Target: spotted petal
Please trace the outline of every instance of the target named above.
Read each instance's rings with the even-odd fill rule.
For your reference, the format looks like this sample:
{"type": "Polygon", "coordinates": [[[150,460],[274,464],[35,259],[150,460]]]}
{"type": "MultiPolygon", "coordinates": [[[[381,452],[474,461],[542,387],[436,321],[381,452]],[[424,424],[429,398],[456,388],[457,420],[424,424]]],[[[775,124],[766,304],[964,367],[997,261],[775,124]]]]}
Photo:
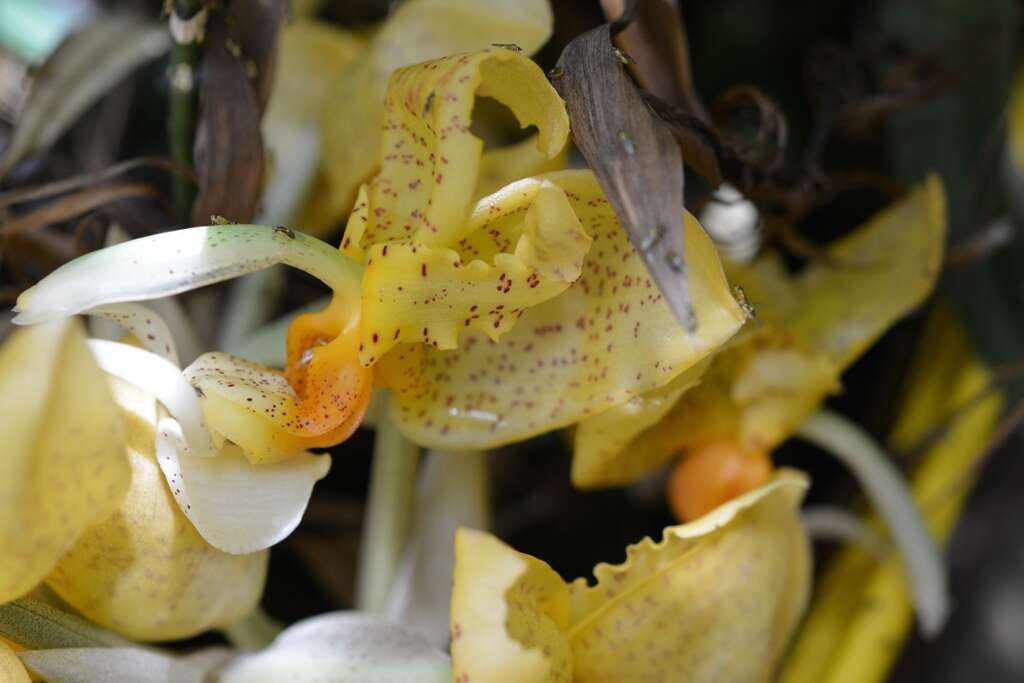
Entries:
{"type": "Polygon", "coordinates": [[[90,620],[137,640],[183,639],[214,627],[229,625],[245,616],[259,601],[266,574],[267,552],[229,556],[206,543],[178,507],[155,459],[157,404],[153,396],[131,385],[116,380],[112,384],[116,401],[123,409],[127,432],[127,452],[131,470],[131,486],[113,515],[87,529],[48,575],[47,584],[62,598],[90,620]]]}
{"type": "Polygon", "coordinates": [[[88,527],[113,514],[129,486],[130,470],[123,449],[121,420],[103,374],[92,359],[80,324],[66,319],[15,332],[0,350],[0,431],[5,439],[0,463],[0,593],[0,603],[17,598],[36,586],[88,527]]]}
{"type": "MultiPolygon", "coordinates": [[[[335,222],[344,218],[354,202],[359,186],[371,178],[378,165],[382,139],[385,93],[391,73],[399,68],[452,54],[485,49],[497,43],[514,45],[531,55],[550,37],[553,18],[548,0],[524,0],[512,3],[501,0],[411,0],[401,4],[374,36],[365,54],[336,85],[323,115],[327,185],[323,193],[328,203],[317,212],[324,222],[335,222]]],[[[467,190],[471,192],[477,180],[471,176],[467,190]]]]}
{"type": "Polygon", "coordinates": [[[839,386],[838,375],[901,317],[921,303],[934,286],[941,265],[945,231],[944,196],[940,181],[933,175],[918,189],[827,250],[835,264],[811,264],[799,277],[789,277],[775,254],[766,254],[750,267],[730,267],[730,275],[758,310],[761,323],[718,355],[699,386],[684,394],[662,419],[612,454],[589,432],[603,426],[598,417],[579,426],[575,459],[588,463],[603,459],[604,467],[576,467],[575,483],[582,486],[621,484],[631,480],[613,473],[625,463],[648,463],[649,469],[631,472],[634,478],[675,457],[681,451],[723,440],[733,441],[746,450],[768,450],[785,440],[839,386]]]}
{"type": "Polygon", "coordinates": [[[564,426],[624,403],[639,394],[665,385],[713,352],[742,326],[746,316],[733,298],[713,245],[691,216],[681,221],[685,234],[691,292],[696,303],[700,330],[694,341],[688,338],[677,323],[622,230],[593,175],[584,171],[566,171],[541,177],[563,190],[583,228],[593,240],[580,277],[565,292],[524,312],[515,326],[496,342],[471,329],[463,332],[458,349],[446,352],[428,346],[406,371],[407,385],[394,389],[393,413],[398,424],[411,439],[426,446],[458,450],[489,448],[564,426]]]}
{"type": "Polygon", "coordinates": [[[514,551],[485,533],[459,531],[452,619],[454,672],[472,681],[568,681],[587,683],[640,680],[656,682],[684,679],[698,683],[719,680],[769,681],[807,602],[810,578],[809,548],[796,510],[807,484],[803,475],[784,470],[770,483],[724,505],[692,523],[666,529],[661,543],[645,540],[627,549],[627,561],[620,565],[597,565],[594,586],[581,578],[567,587],[544,563],[514,551]],[[520,676],[501,677],[504,657],[531,664],[520,676]]]}

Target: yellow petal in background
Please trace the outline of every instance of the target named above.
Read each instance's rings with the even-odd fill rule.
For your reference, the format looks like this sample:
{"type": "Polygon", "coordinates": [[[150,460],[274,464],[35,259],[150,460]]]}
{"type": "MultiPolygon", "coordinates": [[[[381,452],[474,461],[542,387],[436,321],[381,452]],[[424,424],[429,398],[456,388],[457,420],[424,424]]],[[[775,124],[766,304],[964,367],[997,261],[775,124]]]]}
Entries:
{"type": "Polygon", "coordinates": [[[562,293],[580,276],[585,256],[593,242],[581,226],[563,189],[548,181],[528,179],[512,185],[481,201],[468,224],[469,236],[454,249],[428,246],[416,241],[391,242],[371,247],[363,284],[362,335],[361,361],[368,366],[399,343],[421,342],[443,350],[456,348],[461,331],[471,329],[495,340],[510,329],[527,309],[562,293]],[[495,253],[482,254],[468,242],[478,236],[505,247],[495,253]]]}
{"type": "Polygon", "coordinates": [[[690,285],[700,326],[695,340],[689,339],[677,323],[620,226],[592,173],[585,171],[566,171],[541,177],[564,190],[579,221],[593,240],[580,277],[567,290],[546,302],[526,310],[514,327],[496,343],[471,329],[463,332],[459,348],[448,352],[425,347],[417,380],[407,391],[395,390],[392,408],[397,424],[410,439],[425,446],[455,450],[489,448],[559,428],[623,403],[644,392],[665,385],[715,351],[743,324],[746,315],[732,297],[714,247],[693,218],[687,216],[684,223],[690,285]]]}
{"type": "Polygon", "coordinates": [[[660,544],[647,539],[627,549],[627,562],[616,566],[601,564],[595,570],[595,586],[581,578],[567,587],[545,563],[512,550],[488,534],[460,530],[458,537],[452,610],[454,676],[484,683],[505,681],[599,683],[739,680],[752,682],[769,681],[807,602],[810,577],[810,553],[797,511],[808,482],[799,472],[781,471],[774,480],[691,523],[666,529],[660,544]]]}
{"type": "Polygon", "coordinates": [[[827,251],[838,266],[819,263],[809,266],[798,279],[796,296],[800,303],[791,322],[792,329],[810,346],[827,355],[840,370],[845,369],[885,332],[891,325],[921,303],[931,293],[941,269],[946,230],[945,194],[939,176],[931,175],[924,183],[850,235],[830,245],[827,251]]]}
{"type": "Polygon", "coordinates": [[[112,514],[128,488],[130,471],[124,452],[121,420],[103,375],[88,350],[80,323],[67,319],[16,331],[0,350],[0,431],[3,435],[3,455],[0,459],[0,569],[0,603],[22,596],[38,584],[86,528],[112,514]]]}
{"type": "MultiPolygon", "coordinates": [[[[950,423],[950,430],[925,453],[912,478],[912,489],[934,536],[947,542],[978,473],[973,464],[987,446],[1001,414],[1005,398],[997,392],[976,403],[979,393],[991,385],[992,373],[975,354],[961,325],[944,307],[938,306],[929,319],[910,373],[907,396],[889,441],[896,452],[905,452],[960,410],[966,410],[950,423]]],[[[914,623],[911,599],[899,558],[893,555],[881,563],[860,548],[850,546],[834,558],[823,575],[812,608],[785,663],[780,679],[781,683],[880,683],[884,681],[914,623]]]]}
{"type": "MultiPolygon", "coordinates": [[[[411,0],[401,4],[374,35],[366,52],[335,86],[323,116],[327,186],[323,190],[323,198],[328,204],[319,210],[320,220],[331,222],[343,219],[354,201],[358,187],[369,179],[377,169],[381,147],[385,92],[389,78],[396,69],[447,55],[485,49],[496,43],[516,44],[527,54],[533,54],[551,35],[553,17],[548,0],[523,0],[516,2],[501,0],[411,0]]],[[[471,192],[477,181],[473,176],[466,191],[471,192]]]]}
{"type": "Polygon", "coordinates": [[[248,614],[259,601],[265,580],[267,552],[232,556],[208,546],[179,508],[154,457],[157,404],[151,395],[115,379],[112,384],[117,402],[122,408],[127,430],[131,485],[113,516],[88,528],[47,577],[47,583],[59,596],[92,621],[137,640],[157,640],[186,638],[208,629],[233,623],[248,614]]]}
{"type": "Polygon", "coordinates": [[[568,683],[573,680],[572,654],[567,635],[569,604],[569,590],[565,583],[546,563],[512,549],[488,533],[460,528],[456,533],[454,582],[451,616],[451,648],[454,680],[487,683],[568,683]]]}
{"type": "Polygon", "coordinates": [[[574,485],[585,488],[590,487],[610,486],[633,481],[656,468],[666,461],[665,453],[673,453],[671,448],[640,448],[630,445],[636,437],[661,421],[673,408],[684,394],[699,384],[710,363],[705,360],[679,375],[675,380],[660,388],[636,397],[619,406],[582,420],[577,426],[574,438],[574,457],[572,463],[572,478],[574,485]]]}
{"type": "Polygon", "coordinates": [[[29,675],[15,653],[4,640],[0,637],[0,681],[7,683],[30,683],[29,675]]]}

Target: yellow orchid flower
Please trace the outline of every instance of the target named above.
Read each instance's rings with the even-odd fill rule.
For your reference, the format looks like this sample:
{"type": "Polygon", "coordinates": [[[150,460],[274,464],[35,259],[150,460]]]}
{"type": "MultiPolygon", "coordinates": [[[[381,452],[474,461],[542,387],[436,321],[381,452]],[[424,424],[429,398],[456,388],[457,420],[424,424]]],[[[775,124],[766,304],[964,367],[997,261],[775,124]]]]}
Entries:
{"type": "MultiPolygon", "coordinates": [[[[330,286],[335,294],[326,310],[298,317],[288,331],[288,365],[283,373],[222,353],[205,353],[181,373],[138,350],[107,349],[104,368],[133,383],[142,375],[160,376],[158,398],[181,425],[181,437],[161,428],[185,480],[204,463],[224,463],[224,444],[235,444],[253,467],[247,478],[271,465],[301,467],[304,449],[333,445],[347,438],[363,418],[374,381],[393,390],[393,410],[399,427],[417,444],[454,449],[481,448],[511,442],[567,425],[675,381],[729,338],[746,319],[732,295],[713,246],[691,216],[682,220],[700,331],[692,340],[678,326],[617,221],[591,172],[560,172],[518,181],[473,204],[484,144],[469,131],[475,96],[488,96],[508,106],[524,125],[537,125],[537,146],[549,158],[561,152],[569,131],[564,105],[539,68],[516,50],[493,48],[400,69],[393,75],[386,99],[379,174],[361,192],[339,250],[292,229],[227,224],[174,231],[117,245],[69,262],[19,297],[17,322],[30,323],[64,315],[101,312],[124,319],[123,302],[167,296],[283,262],[304,269],[330,286]]],[[[193,504],[190,517],[208,541],[229,552],[253,551],[270,543],[231,547],[211,526],[226,510],[200,518],[193,504]]]]}
{"type": "Polygon", "coordinates": [[[788,276],[776,254],[766,254],[750,266],[729,268],[730,280],[742,287],[758,311],[758,323],[717,355],[699,382],[691,377],[581,422],[575,434],[574,483],[582,487],[618,485],[632,481],[682,453],[686,456],[675,479],[682,518],[691,518],[768,478],[771,470],[766,453],[788,438],[839,384],[838,376],[894,322],[922,301],[932,290],[941,265],[945,231],[944,194],[938,177],[933,177],[855,232],[827,247],[834,264],[810,264],[798,277],[788,276]]]}
{"type": "Polygon", "coordinates": [[[259,600],[265,577],[267,553],[229,555],[207,544],[179,508],[156,460],[158,408],[154,396],[106,375],[98,368],[78,323],[65,318],[16,332],[0,351],[0,398],[11,403],[3,413],[9,449],[4,461],[0,539],[4,560],[0,568],[0,602],[11,601],[44,582],[68,603],[95,622],[137,639],[156,640],[191,636],[209,628],[228,625],[246,615],[259,600]]]}
{"type": "Polygon", "coordinates": [[[476,95],[488,95],[507,105],[524,125],[537,124],[539,148],[551,157],[563,147],[569,127],[563,104],[535,64],[513,50],[494,48],[478,53],[449,57],[397,71],[388,90],[380,173],[362,189],[340,247],[343,252],[367,263],[362,285],[361,361],[375,364],[376,380],[393,390],[392,413],[400,429],[418,445],[451,449],[480,449],[519,440],[566,425],[675,380],[732,335],[744,320],[744,313],[732,297],[713,247],[692,216],[683,221],[700,328],[696,341],[688,339],[671,316],[591,173],[582,171],[551,173],[513,183],[472,205],[472,192],[481,167],[481,143],[466,130],[476,95]]]}
{"type": "Polygon", "coordinates": [[[770,680],[807,603],[811,570],[808,542],[797,512],[808,482],[799,472],[782,470],[767,484],[733,500],[689,524],[667,528],[660,543],[647,539],[629,548],[623,565],[597,565],[594,586],[582,578],[567,584],[544,562],[513,550],[489,534],[462,529],[457,534],[451,628],[454,683],[510,683],[660,681],[770,680]]]}
{"type": "Polygon", "coordinates": [[[14,649],[10,645],[5,639],[0,638],[0,679],[6,683],[30,683],[31,680],[28,673],[15,653],[14,649]]]}

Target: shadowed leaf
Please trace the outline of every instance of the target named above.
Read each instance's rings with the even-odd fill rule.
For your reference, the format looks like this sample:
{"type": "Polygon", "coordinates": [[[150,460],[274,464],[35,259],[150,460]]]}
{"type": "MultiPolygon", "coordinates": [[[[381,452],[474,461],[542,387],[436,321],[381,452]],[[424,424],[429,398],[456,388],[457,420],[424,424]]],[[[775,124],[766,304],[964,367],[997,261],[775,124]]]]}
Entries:
{"type": "Polygon", "coordinates": [[[89,26],[68,38],[35,76],[32,88],[8,146],[0,162],[0,178],[4,177],[16,164],[30,154],[54,143],[80,115],[138,66],[157,57],[168,49],[170,38],[165,28],[131,15],[122,14],[108,17],[89,26]]]}
{"type": "Polygon", "coordinates": [[[236,3],[225,12],[213,12],[209,18],[203,58],[203,71],[200,95],[202,110],[199,134],[196,140],[195,153],[199,192],[192,209],[192,222],[199,225],[208,222],[210,215],[219,214],[241,222],[251,220],[255,214],[262,186],[265,157],[260,121],[269,93],[272,59],[283,14],[279,2],[236,3]]]}

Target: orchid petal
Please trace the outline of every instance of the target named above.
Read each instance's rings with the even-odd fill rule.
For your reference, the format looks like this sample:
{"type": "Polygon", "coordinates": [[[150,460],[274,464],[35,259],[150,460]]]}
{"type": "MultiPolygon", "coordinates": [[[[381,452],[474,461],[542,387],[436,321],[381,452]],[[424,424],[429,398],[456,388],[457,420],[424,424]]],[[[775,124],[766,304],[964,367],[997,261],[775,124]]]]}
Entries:
{"type": "Polygon", "coordinates": [[[380,170],[369,184],[370,221],[362,234],[361,247],[409,238],[428,246],[451,246],[462,236],[472,204],[484,144],[469,131],[475,96],[490,96],[509,107],[523,126],[538,126],[537,148],[546,156],[555,157],[568,140],[569,124],[564,105],[537,64],[517,52],[501,48],[492,48],[478,52],[447,57],[400,69],[392,77],[386,94],[380,170]]]}
{"type": "Polygon", "coordinates": [[[212,439],[194,389],[186,379],[181,370],[165,358],[128,344],[90,338],[88,342],[89,348],[100,367],[106,372],[151,393],[181,422],[187,446],[195,455],[210,457],[216,455],[217,449],[212,439]]]}
{"type": "Polygon", "coordinates": [[[304,620],[283,631],[267,649],[256,653],[242,655],[220,673],[219,683],[276,683],[285,680],[295,683],[446,683],[452,680],[448,656],[403,627],[373,616],[357,613],[334,612],[304,620]]]}
{"type": "Polygon", "coordinates": [[[668,458],[662,449],[649,449],[626,448],[644,431],[659,423],[674,407],[682,395],[699,384],[710,363],[707,359],[685,371],[664,386],[633,398],[623,404],[581,420],[576,429],[574,439],[574,457],[572,463],[572,482],[580,488],[610,486],[632,482],[663,464],[668,458]]]}
{"type": "Polygon", "coordinates": [[[569,146],[563,147],[562,152],[552,158],[545,154],[538,148],[538,139],[536,135],[531,135],[520,142],[502,147],[485,149],[481,158],[476,187],[473,194],[474,198],[481,198],[492,194],[509,184],[522,179],[565,169],[567,164],[569,146]]]}
{"type": "Polygon", "coordinates": [[[838,368],[845,369],[898,320],[923,301],[933,289],[942,267],[946,228],[946,203],[942,183],[938,176],[930,175],[924,183],[855,232],[829,246],[827,252],[836,265],[820,263],[809,266],[798,279],[796,294],[801,303],[792,322],[794,332],[827,355],[838,368]]]}
{"type": "Polygon", "coordinates": [[[164,418],[159,421],[156,444],[156,457],[180,508],[207,542],[214,547],[227,553],[238,554],[252,553],[270,547],[288,536],[300,522],[316,482],[325,476],[331,464],[330,456],[301,453],[281,463],[253,466],[237,447],[227,443],[215,458],[199,458],[180,452],[177,446],[181,439],[180,427],[174,419],[164,418]]]}
{"type": "Polygon", "coordinates": [[[341,293],[358,291],[362,269],[329,245],[299,232],[256,225],[218,225],[172,231],[133,240],[87,254],[65,264],[18,297],[15,323],[28,324],[80,313],[100,305],[158,298],[188,291],[281,263],[304,270],[341,293]]]}
{"type": "Polygon", "coordinates": [[[797,510],[808,482],[798,473],[782,470],[773,481],[718,508],[692,523],[666,529],[660,544],[647,539],[627,549],[627,562],[616,566],[601,564],[595,568],[596,585],[580,579],[567,586],[545,563],[512,550],[488,534],[460,530],[456,543],[456,573],[452,612],[454,674],[468,680],[595,683],[630,680],[671,681],[682,677],[697,683],[716,680],[769,681],[806,604],[810,585],[810,555],[797,510]],[[737,653],[733,643],[743,643],[743,653],[737,653]]]}
{"type": "Polygon", "coordinates": [[[167,360],[176,366],[180,366],[177,349],[173,337],[167,324],[159,314],[143,305],[128,303],[102,305],[86,310],[85,314],[112,321],[135,337],[145,349],[167,360]]]}
{"type": "Polygon", "coordinates": [[[421,342],[443,350],[456,348],[462,330],[475,330],[495,341],[510,329],[525,310],[561,294],[580,276],[584,258],[593,240],[584,232],[563,190],[550,182],[530,179],[509,186],[479,204],[465,231],[469,236],[455,249],[428,246],[416,241],[391,242],[370,248],[363,288],[362,362],[369,365],[400,343],[421,342]],[[485,233],[488,246],[475,247],[469,240],[485,233]],[[500,241],[505,249],[497,250],[493,244],[500,241]],[[489,247],[492,253],[480,253],[489,247]]]}
{"type": "Polygon", "coordinates": [[[700,330],[693,341],[687,337],[661,297],[617,221],[592,173],[568,170],[541,178],[563,189],[583,227],[594,239],[579,279],[557,297],[525,311],[515,326],[495,343],[471,329],[463,332],[458,350],[443,351],[423,346],[418,371],[414,357],[402,375],[409,380],[401,388],[394,387],[393,410],[397,424],[413,441],[429,447],[457,450],[490,448],[564,426],[623,403],[644,392],[665,385],[709,355],[741,326],[746,316],[732,297],[714,247],[691,216],[684,222],[690,286],[697,309],[700,330]]]}
{"type": "Polygon", "coordinates": [[[121,420],[104,376],[89,353],[80,323],[65,320],[15,332],[0,350],[0,431],[4,436],[4,455],[0,460],[0,590],[0,603],[12,600],[33,589],[89,526],[113,514],[128,488],[131,474],[122,447],[121,420]]]}
{"type": "MultiPolygon", "coordinates": [[[[527,54],[535,53],[551,34],[553,17],[548,0],[527,0],[511,3],[500,0],[411,0],[400,5],[373,37],[365,54],[335,85],[323,116],[327,184],[322,193],[330,202],[316,213],[327,225],[343,218],[353,204],[359,186],[372,176],[377,166],[383,137],[384,103],[388,79],[396,69],[448,55],[485,49],[499,43],[515,45],[527,54]]],[[[471,175],[467,189],[471,192],[476,183],[476,177],[471,175]]]]}
{"type": "Polygon", "coordinates": [[[131,468],[131,485],[114,514],[86,529],[47,577],[47,583],[62,599],[94,622],[137,640],[179,639],[234,622],[249,613],[257,603],[265,581],[267,552],[230,556],[208,545],[180,510],[155,460],[157,404],[153,395],[117,379],[111,382],[116,402],[123,408],[127,433],[127,453],[131,468]]]}
{"type": "Polygon", "coordinates": [[[489,683],[569,683],[573,680],[573,651],[566,633],[569,626],[569,588],[556,572],[544,562],[510,548],[487,532],[459,529],[456,536],[454,582],[451,611],[451,648],[455,680],[477,680],[489,683]]]}
{"type": "Polygon", "coordinates": [[[185,370],[185,376],[201,393],[204,412],[217,433],[238,445],[252,463],[273,463],[292,457],[306,449],[333,445],[347,438],[358,426],[369,402],[370,374],[355,363],[355,349],[341,346],[348,339],[343,337],[331,344],[317,349],[326,377],[324,381],[312,384],[305,398],[301,397],[281,373],[243,359],[218,352],[204,354],[185,370]],[[323,353],[339,347],[353,361],[348,363],[323,353]]]}
{"type": "Polygon", "coordinates": [[[0,637],[0,679],[8,683],[30,683],[30,679],[28,674],[18,657],[8,644],[0,637]]]}

